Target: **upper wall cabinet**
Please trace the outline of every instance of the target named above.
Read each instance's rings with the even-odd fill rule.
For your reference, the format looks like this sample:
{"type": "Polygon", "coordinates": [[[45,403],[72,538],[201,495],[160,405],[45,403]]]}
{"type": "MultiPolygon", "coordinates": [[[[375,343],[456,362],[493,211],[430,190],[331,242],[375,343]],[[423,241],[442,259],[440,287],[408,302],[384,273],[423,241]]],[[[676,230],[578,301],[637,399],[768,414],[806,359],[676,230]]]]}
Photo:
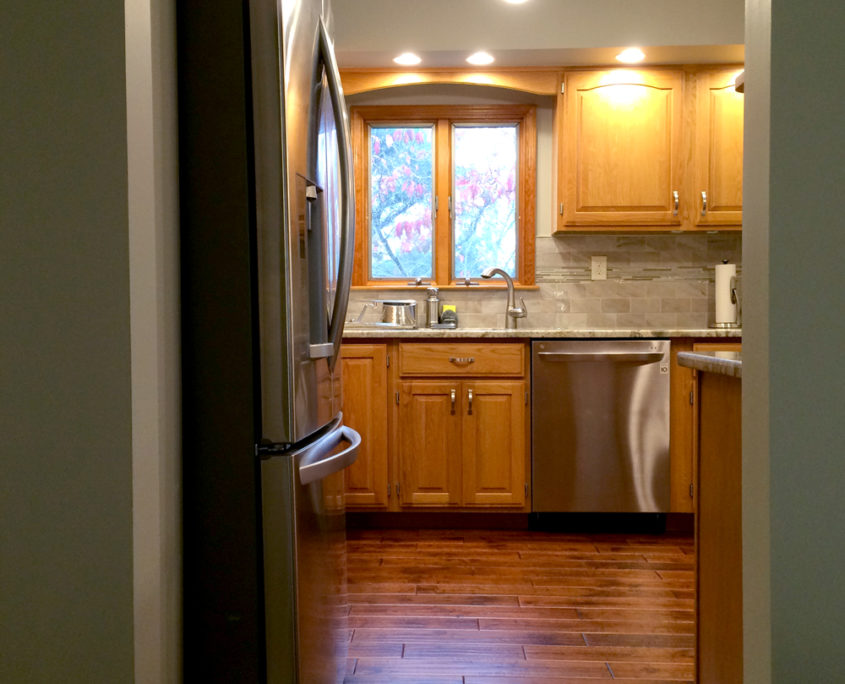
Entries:
{"type": "Polygon", "coordinates": [[[558,209],[555,232],[613,232],[626,231],[737,230],[741,228],[742,158],[742,96],[733,90],[733,80],[739,69],[685,67],[645,69],[640,68],[575,70],[564,72],[556,116],[558,209]]]}
{"type": "Polygon", "coordinates": [[[684,73],[678,70],[616,69],[604,70],[569,71],[564,74],[564,92],[559,96],[558,107],[560,137],[558,175],[559,204],[558,230],[619,230],[619,226],[658,226],[679,229],[681,224],[682,128],[684,73]]]}
{"type": "Polygon", "coordinates": [[[697,72],[696,77],[695,184],[691,200],[693,208],[692,219],[694,225],[709,229],[721,226],[739,227],[742,223],[743,124],[743,95],[735,91],[734,82],[740,68],[697,72]]]}

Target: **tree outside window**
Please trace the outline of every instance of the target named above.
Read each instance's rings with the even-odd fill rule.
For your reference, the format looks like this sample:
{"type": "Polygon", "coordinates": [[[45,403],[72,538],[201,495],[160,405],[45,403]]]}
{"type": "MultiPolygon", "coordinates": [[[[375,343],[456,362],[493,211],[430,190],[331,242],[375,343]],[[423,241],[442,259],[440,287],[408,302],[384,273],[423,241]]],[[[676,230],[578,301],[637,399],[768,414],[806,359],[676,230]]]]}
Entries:
{"type": "Polygon", "coordinates": [[[534,107],[528,106],[478,106],[466,107],[364,107],[352,109],[356,182],[357,222],[355,285],[404,286],[420,281],[441,286],[465,284],[467,277],[477,283],[483,270],[492,266],[504,268],[519,284],[533,285],[534,206],[528,206],[534,199],[536,135],[534,107]]]}

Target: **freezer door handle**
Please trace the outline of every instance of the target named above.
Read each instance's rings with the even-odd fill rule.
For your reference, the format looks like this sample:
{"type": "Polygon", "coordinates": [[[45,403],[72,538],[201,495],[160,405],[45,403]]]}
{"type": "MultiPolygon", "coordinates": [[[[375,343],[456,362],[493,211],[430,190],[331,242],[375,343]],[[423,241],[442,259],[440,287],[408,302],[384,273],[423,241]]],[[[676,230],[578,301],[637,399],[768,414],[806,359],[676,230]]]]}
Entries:
{"type": "Polygon", "coordinates": [[[342,417],[337,420],[333,429],[312,444],[304,448],[299,455],[299,476],[301,484],[305,485],[322,479],[345,468],[355,462],[361,442],[361,435],[351,427],[342,425],[342,417]],[[331,453],[343,441],[349,442],[349,446],[337,453],[331,453]]]}
{"type": "Polygon", "coordinates": [[[354,255],[355,210],[354,173],[350,142],[350,130],[349,117],[343,95],[340,76],[332,45],[325,24],[321,18],[319,29],[319,47],[325,68],[337,130],[340,183],[341,227],[340,251],[336,293],[329,333],[329,339],[333,347],[333,353],[327,357],[330,369],[334,369],[339,354],[351,283],[354,255]]]}
{"type": "Polygon", "coordinates": [[[602,361],[608,361],[616,363],[654,363],[663,360],[664,356],[663,352],[644,352],[640,353],[624,352],[600,352],[592,353],[570,352],[538,352],[538,356],[544,361],[557,362],[602,361]]]}

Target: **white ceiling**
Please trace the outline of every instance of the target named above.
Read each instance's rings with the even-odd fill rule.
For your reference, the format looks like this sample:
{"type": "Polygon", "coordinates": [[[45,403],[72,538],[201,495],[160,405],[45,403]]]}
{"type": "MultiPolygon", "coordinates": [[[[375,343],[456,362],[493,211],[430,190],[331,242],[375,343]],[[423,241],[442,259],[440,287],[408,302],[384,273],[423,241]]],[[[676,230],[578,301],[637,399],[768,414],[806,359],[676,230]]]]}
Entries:
{"type": "Polygon", "coordinates": [[[744,57],[744,0],[545,0],[528,0],[524,5],[510,5],[501,0],[332,0],[336,50],[341,67],[396,68],[392,58],[409,49],[424,58],[420,67],[469,67],[464,60],[473,51],[484,49],[496,56],[495,66],[556,66],[615,63],[614,57],[623,46],[638,45],[646,52],[646,64],[742,62],[744,57]]]}

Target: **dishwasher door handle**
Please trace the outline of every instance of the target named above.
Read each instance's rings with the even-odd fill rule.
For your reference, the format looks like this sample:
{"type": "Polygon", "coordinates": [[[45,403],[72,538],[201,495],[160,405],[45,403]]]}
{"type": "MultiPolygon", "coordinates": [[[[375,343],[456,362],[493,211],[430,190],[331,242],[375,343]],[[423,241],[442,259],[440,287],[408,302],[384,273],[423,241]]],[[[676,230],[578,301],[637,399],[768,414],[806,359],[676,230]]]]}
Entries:
{"type": "Polygon", "coordinates": [[[538,356],[542,357],[543,360],[553,362],[557,361],[562,362],[595,361],[610,361],[616,363],[653,363],[661,361],[664,357],[664,353],[660,352],[598,352],[594,353],[572,352],[538,352],[538,356]]]}

